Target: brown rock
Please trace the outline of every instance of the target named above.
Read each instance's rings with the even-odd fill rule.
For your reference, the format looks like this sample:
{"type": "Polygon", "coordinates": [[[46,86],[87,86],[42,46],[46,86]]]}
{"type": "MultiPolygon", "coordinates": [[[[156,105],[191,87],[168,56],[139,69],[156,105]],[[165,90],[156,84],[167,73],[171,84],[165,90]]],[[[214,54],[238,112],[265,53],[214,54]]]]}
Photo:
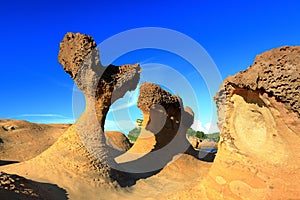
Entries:
{"type": "Polygon", "coordinates": [[[201,147],[202,140],[198,139],[200,138],[194,137],[189,137],[188,140],[191,144],[194,149],[200,149],[201,147]]]}
{"type": "Polygon", "coordinates": [[[189,137],[188,139],[191,144],[193,147],[194,148],[200,150],[198,149],[205,148],[217,148],[218,144],[215,142],[211,140],[207,139],[205,139],[203,140],[196,137],[189,137]]]}
{"type": "Polygon", "coordinates": [[[155,134],[156,141],[155,150],[162,148],[172,141],[176,135],[181,134],[182,141],[187,141],[185,136],[186,132],[185,128],[186,129],[192,125],[193,121],[194,114],[191,108],[187,107],[183,110],[183,104],[181,99],[178,95],[174,95],[174,96],[157,85],[152,83],[143,83],[140,88],[140,94],[138,100],[138,106],[143,113],[144,117],[143,126],[155,134]],[[184,129],[185,131],[181,131],[180,127],[184,129]]]}
{"type": "MultiPolygon", "coordinates": [[[[86,109],[84,113],[75,124],[74,127],[81,140],[79,141],[96,160],[92,162],[97,164],[96,169],[100,169],[95,173],[99,176],[107,177],[111,176],[112,170],[110,166],[114,164],[113,158],[114,152],[106,145],[104,133],[104,124],[107,113],[111,104],[115,102],[119,98],[123,97],[126,92],[135,89],[139,81],[140,73],[140,69],[139,64],[118,66],[110,65],[107,68],[101,65],[99,57],[99,52],[93,39],[89,36],[77,33],[67,33],[60,45],[59,61],[63,66],[66,72],[70,74],[72,78],[85,95],[86,101],[86,109]]],[[[65,134],[74,134],[68,132],[65,134]]]]}
{"type": "Polygon", "coordinates": [[[75,79],[80,72],[83,68],[83,63],[87,56],[91,56],[91,60],[95,62],[92,64],[96,66],[100,64],[99,57],[98,55],[90,55],[93,53],[98,54],[98,50],[95,50],[97,45],[96,44],[92,37],[84,34],[77,33],[75,34],[70,32],[65,35],[65,36],[63,40],[60,44],[60,50],[58,58],[59,61],[62,65],[67,73],[69,73],[72,79],[75,79]]]}
{"type": "Polygon", "coordinates": [[[2,128],[6,131],[13,131],[19,128],[20,127],[18,127],[14,125],[3,125],[2,128]]]}
{"type": "Polygon", "coordinates": [[[119,163],[128,163],[128,165],[125,164],[121,166],[128,170],[135,169],[139,172],[144,172],[142,171],[151,172],[163,168],[172,158],[175,154],[187,152],[196,156],[197,152],[192,147],[186,138],[187,129],[192,125],[194,114],[192,110],[187,106],[184,110],[181,98],[177,95],[174,96],[157,85],[152,83],[143,83],[140,88],[140,94],[138,100],[138,106],[143,113],[143,122],[140,135],[134,144],[128,152],[115,159],[119,163]]]}
{"type": "Polygon", "coordinates": [[[111,147],[119,151],[124,152],[130,149],[132,145],[129,140],[123,133],[115,131],[105,131],[106,144],[111,147]]]}
{"type": "Polygon", "coordinates": [[[234,76],[230,77],[225,80],[225,85],[231,85],[236,88],[237,87],[241,88],[250,89],[254,91],[260,91],[267,94],[270,97],[274,97],[279,102],[283,103],[289,111],[290,110],[296,113],[300,118],[300,102],[299,98],[300,92],[300,70],[299,66],[300,60],[300,47],[293,47],[286,46],[277,48],[257,56],[255,60],[253,65],[248,68],[245,72],[241,72],[234,76]]]}
{"type": "Polygon", "coordinates": [[[95,185],[101,185],[106,187],[115,188],[119,186],[116,181],[119,176],[115,170],[110,166],[114,166],[114,156],[119,152],[108,146],[105,139],[104,132],[104,124],[107,113],[111,104],[117,99],[122,97],[129,90],[134,90],[139,81],[140,71],[139,64],[118,66],[110,65],[106,68],[100,64],[99,52],[92,37],[78,33],[67,33],[60,44],[60,49],[58,59],[66,71],[85,95],[86,103],[86,109],[82,114],[75,124],[68,128],[64,134],[58,138],[57,142],[41,154],[27,162],[8,169],[16,173],[34,177],[34,174],[41,174],[43,179],[63,185],[67,185],[76,179],[80,178],[95,185]],[[62,179],[52,175],[53,173],[58,174],[65,174],[65,177],[62,179]]]}
{"type": "Polygon", "coordinates": [[[181,100],[179,96],[174,96],[157,85],[152,83],[143,83],[140,88],[140,94],[138,100],[138,106],[143,113],[144,117],[143,125],[149,130],[154,133],[156,138],[156,142],[155,149],[159,149],[163,147],[169,143],[174,137],[178,132],[181,120],[181,100]]]}
{"type": "Polygon", "coordinates": [[[29,180],[17,175],[8,174],[3,172],[0,172],[0,198],[3,199],[22,199],[27,200],[31,199],[42,200],[42,199],[46,200],[57,199],[57,198],[62,199],[67,199],[65,192],[67,192],[65,190],[61,189],[54,185],[48,185],[48,189],[46,186],[46,183],[41,183],[29,180]],[[56,192],[58,194],[53,194],[56,192]]]}
{"type": "Polygon", "coordinates": [[[299,101],[300,77],[300,47],[281,47],[267,52],[257,56],[253,65],[246,70],[226,79],[216,96],[216,100],[219,112],[219,123],[221,131],[221,139],[218,152],[211,171],[203,183],[206,188],[205,195],[210,199],[297,199],[300,195],[300,185],[299,187],[300,173],[299,169],[300,163],[299,155],[300,149],[300,105],[299,101]]]}

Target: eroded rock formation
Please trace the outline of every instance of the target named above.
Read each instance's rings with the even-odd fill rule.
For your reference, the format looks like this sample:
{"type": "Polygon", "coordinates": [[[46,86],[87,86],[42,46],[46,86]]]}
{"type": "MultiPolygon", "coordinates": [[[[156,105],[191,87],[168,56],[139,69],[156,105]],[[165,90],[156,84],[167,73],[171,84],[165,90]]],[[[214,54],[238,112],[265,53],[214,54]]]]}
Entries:
{"type": "MultiPolygon", "coordinates": [[[[181,120],[181,100],[179,96],[175,95],[174,96],[157,85],[152,83],[143,83],[140,88],[140,94],[138,100],[138,106],[143,113],[144,118],[143,125],[144,127],[154,133],[156,138],[155,150],[163,147],[169,143],[175,136],[178,132],[181,120]]],[[[192,116],[188,123],[193,124],[193,116],[192,116]]]]}
{"type": "Polygon", "coordinates": [[[124,95],[127,91],[134,90],[139,82],[140,72],[139,64],[118,66],[110,65],[107,68],[102,66],[99,59],[99,52],[93,39],[89,36],[77,33],[67,33],[60,45],[59,61],[63,66],[66,72],[70,74],[71,78],[74,80],[78,87],[84,93],[86,101],[86,110],[74,125],[75,130],[81,141],[77,141],[82,143],[94,161],[96,169],[99,169],[98,174],[104,174],[104,176],[112,176],[112,171],[114,171],[111,167],[114,163],[113,158],[116,152],[107,145],[104,134],[104,125],[107,113],[111,104],[124,95]]]}
{"type": "MultiPolygon", "coordinates": [[[[213,165],[199,161],[192,157],[185,155],[176,160],[183,151],[193,149],[187,140],[185,135],[187,130],[193,122],[193,111],[187,107],[183,110],[183,104],[179,96],[173,96],[155,84],[149,83],[142,84],[138,104],[144,115],[144,119],[141,136],[130,149],[125,138],[120,135],[106,134],[108,141],[103,133],[104,121],[110,105],[127,91],[135,88],[138,82],[140,69],[138,65],[113,66],[103,67],[100,62],[96,44],[91,37],[81,34],[67,33],[60,47],[59,61],[86,96],[86,109],[78,121],[67,130],[50,148],[31,160],[9,166],[2,166],[1,171],[24,176],[29,179],[53,183],[67,189],[70,199],[85,199],[87,192],[95,192],[91,199],[97,199],[106,192],[108,199],[120,198],[129,199],[144,199],[150,196],[156,199],[244,199],[299,199],[300,193],[300,112],[299,98],[300,80],[300,47],[284,47],[275,49],[257,56],[253,65],[246,70],[226,79],[216,96],[221,134],[221,140],[218,147],[218,153],[213,165]],[[135,183],[136,177],[123,178],[121,173],[115,173],[111,166],[115,164],[131,173],[123,174],[151,172],[164,168],[161,173],[146,180],[141,180],[130,190],[120,190],[115,180],[124,180],[124,187],[135,183]],[[200,173],[202,165],[207,165],[204,169],[204,174],[200,173]],[[203,179],[209,169],[208,175],[203,179]],[[124,150],[128,152],[120,154],[124,150]],[[114,161],[115,155],[119,155],[114,161]],[[168,162],[173,159],[173,163],[168,162]]],[[[3,191],[7,194],[8,190],[15,191],[15,186],[21,186],[19,180],[29,183],[21,177],[0,173],[0,196],[3,191]],[[16,182],[12,184],[10,178],[16,182]]],[[[35,190],[45,185],[28,188],[35,196],[40,194],[43,199],[55,194],[54,190],[41,191],[35,190]]],[[[7,134],[17,133],[23,126],[11,126],[3,122],[2,130],[7,134]]],[[[66,193],[55,186],[64,198],[66,193]]],[[[21,189],[18,193],[29,192],[21,189]]]]}
{"type": "Polygon", "coordinates": [[[216,149],[218,145],[217,142],[207,139],[200,139],[196,137],[189,137],[188,140],[190,142],[194,149],[209,148],[214,148],[216,149]]]}
{"type": "Polygon", "coordinates": [[[183,104],[181,98],[177,95],[173,95],[166,91],[156,84],[146,82],[140,85],[140,94],[138,100],[138,106],[143,113],[143,123],[141,127],[141,133],[132,147],[124,154],[116,158],[116,160],[119,164],[133,161],[127,165],[125,164],[121,165],[128,171],[135,170],[135,172],[149,172],[161,169],[170,161],[171,161],[174,155],[186,152],[197,157],[197,153],[190,144],[186,138],[187,129],[192,125],[194,118],[194,114],[190,107],[183,108],[183,104]]]}
{"type": "Polygon", "coordinates": [[[300,90],[300,47],[281,47],[267,52],[257,56],[253,65],[246,70],[226,79],[216,96],[216,100],[219,112],[219,118],[221,133],[221,139],[217,156],[208,177],[206,179],[201,187],[205,188],[204,195],[210,199],[297,199],[300,195],[300,173],[299,169],[300,163],[300,104],[299,100],[300,90]]]}
{"type": "Polygon", "coordinates": [[[104,121],[110,105],[123,96],[128,91],[134,90],[139,82],[140,70],[139,64],[118,66],[110,65],[107,67],[102,66],[99,56],[99,52],[96,46],[96,44],[92,37],[84,34],[75,33],[67,33],[60,45],[60,49],[58,59],[64,68],[65,71],[70,74],[71,77],[75,82],[80,90],[84,93],[86,100],[87,111],[92,112],[96,112],[97,117],[100,122],[102,130],[104,127],[104,121]]]}
{"type": "Polygon", "coordinates": [[[55,182],[61,185],[68,185],[74,177],[78,177],[83,180],[94,183],[92,185],[103,185],[111,187],[117,187],[118,183],[114,180],[118,179],[119,174],[110,166],[114,165],[113,157],[120,152],[107,145],[104,133],[104,126],[106,115],[111,104],[117,99],[122,97],[129,90],[134,90],[139,81],[140,71],[139,64],[118,66],[110,65],[106,68],[100,63],[99,52],[92,37],[78,33],[67,33],[60,44],[60,49],[58,59],[66,71],[75,82],[80,90],[84,93],[86,101],[86,109],[80,117],[51,147],[35,158],[25,163],[11,167],[7,170],[13,173],[26,174],[30,177],[37,173],[45,179],[51,182],[55,182]],[[57,179],[49,173],[65,175],[64,179],[57,179]],[[34,173],[31,169],[37,169],[34,173]]]}
{"type": "Polygon", "coordinates": [[[121,152],[125,152],[130,149],[132,145],[129,140],[123,133],[115,131],[105,131],[106,144],[111,147],[121,152]]]}

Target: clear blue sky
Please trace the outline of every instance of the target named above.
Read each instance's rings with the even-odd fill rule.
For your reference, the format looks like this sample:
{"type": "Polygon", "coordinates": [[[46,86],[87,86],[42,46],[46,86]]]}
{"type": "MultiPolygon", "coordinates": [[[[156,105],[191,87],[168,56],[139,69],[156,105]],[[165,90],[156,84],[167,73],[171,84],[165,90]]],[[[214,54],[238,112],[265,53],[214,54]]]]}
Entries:
{"type": "MultiPolygon", "coordinates": [[[[120,32],[130,29],[142,27],[162,27],[175,30],[187,35],[195,40],[205,48],[216,64],[223,78],[245,69],[251,64],[256,55],[269,49],[285,45],[300,45],[300,2],[296,0],[274,1],[269,0],[261,1],[256,0],[248,1],[239,0],[233,1],[218,1],[208,0],[182,1],[178,2],[166,0],[138,1],[134,0],[122,1],[113,0],[107,1],[28,1],[2,1],[0,3],[1,28],[0,35],[1,79],[0,77],[1,93],[0,118],[15,118],[41,122],[68,122],[73,120],[72,101],[73,82],[63,70],[57,59],[59,44],[65,33],[70,31],[85,33],[93,36],[98,43],[120,32]]],[[[167,54],[149,51],[147,55],[138,53],[122,58],[121,62],[141,62],[145,59],[149,58],[151,62],[163,62],[164,58],[170,64],[167,54]]],[[[204,124],[208,123],[209,111],[205,110],[206,105],[209,100],[202,102],[203,108],[197,119],[204,124]]],[[[203,99],[208,98],[203,91],[203,99]]],[[[185,68],[179,69],[186,74],[185,68]]],[[[199,83],[200,90],[204,86],[199,83]]]]}

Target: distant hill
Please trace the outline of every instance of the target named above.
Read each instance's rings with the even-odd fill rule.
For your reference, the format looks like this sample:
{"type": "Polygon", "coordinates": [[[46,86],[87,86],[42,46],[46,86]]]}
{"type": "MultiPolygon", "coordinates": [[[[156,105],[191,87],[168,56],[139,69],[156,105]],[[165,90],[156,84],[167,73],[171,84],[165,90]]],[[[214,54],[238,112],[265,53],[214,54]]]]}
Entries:
{"type": "Polygon", "coordinates": [[[20,162],[28,160],[38,155],[44,151],[52,145],[58,138],[70,125],[68,124],[41,124],[31,123],[27,121],[20,120],[16,120],[0,119],[0,156],[2,163],[5,161],[16,161],[20,162]]]}

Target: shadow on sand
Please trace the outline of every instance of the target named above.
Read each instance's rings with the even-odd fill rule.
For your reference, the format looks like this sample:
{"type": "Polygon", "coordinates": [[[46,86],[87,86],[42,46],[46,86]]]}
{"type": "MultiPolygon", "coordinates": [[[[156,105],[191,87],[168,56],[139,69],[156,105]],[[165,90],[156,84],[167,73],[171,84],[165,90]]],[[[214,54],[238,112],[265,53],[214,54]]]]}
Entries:
{"type": "Polygon", "coordinates": [[[4,160],[0,160],[0,166],[8,165],[12,164],[19,163],[18,161],[10,161],[4,160]]]}
{"type": "Polygon", "coordinates": [[[216,154],[217,153],[210,153],[212,152],[208,153],[202,156],[201,154],[200,157],[199,159],[198,157],[199,160],[207,162],[214,162],[214,161],[216,154]]]}
{"type": "Polygon", "coordinates": [[[56,185],[48,183],[43,183],[30,180],[24,178],[17,175],[12,175],[1,172],[0,175],[1,182],[0,185],[0,199],[6,200],[15,199],[30,200],[28,199],[39,200],[43,199],[46,200],[67,200],[68,196],[66,190],[65,190],[61,188],[56,185]],[[5,183],[6,181],[10,181],[10,183],[5,183]]]}
{"type": "MultiPolygon", "coordinates": [[[[136,184],[137,181],[141,179],[146,179],[159,173],[163,168],[161,168],[161,169],[144,173],[131,173],[114,170],[111,176],[112,179],[118,182],[121,187],[130,187],[136,184]]],[[[214,162],[214,161],[216,155],[216,151],[211,151],[211,149],[210,148],[208,152],[206,149],[203,151],[199,151],[195,150],[191,147],[184,153],[190,155],[200,160],[206,162],[214,162]]],[[[138,162],[137,161],[135,167],[138,167],[138,164],[140,164],[142,169],[143,165],[151,165],[151,163],[158,162],[159,160],[160,159],[151,158],[147,157],[150,155],[145,155],[144,157],[140,158],[138,162]]],[[[171,161],[173,157],[170,157],[170,159],[166,160],[166,165],[165,163],[164,167],[171,161]]],[[[132,167],[132,163],[128,165],[130,166],[131,165],[132,167]]],[[[123,164],[124,166],[127,164],[123,164]]],[[[129,167],[124,167],[127,168],[129,167]]]]}

